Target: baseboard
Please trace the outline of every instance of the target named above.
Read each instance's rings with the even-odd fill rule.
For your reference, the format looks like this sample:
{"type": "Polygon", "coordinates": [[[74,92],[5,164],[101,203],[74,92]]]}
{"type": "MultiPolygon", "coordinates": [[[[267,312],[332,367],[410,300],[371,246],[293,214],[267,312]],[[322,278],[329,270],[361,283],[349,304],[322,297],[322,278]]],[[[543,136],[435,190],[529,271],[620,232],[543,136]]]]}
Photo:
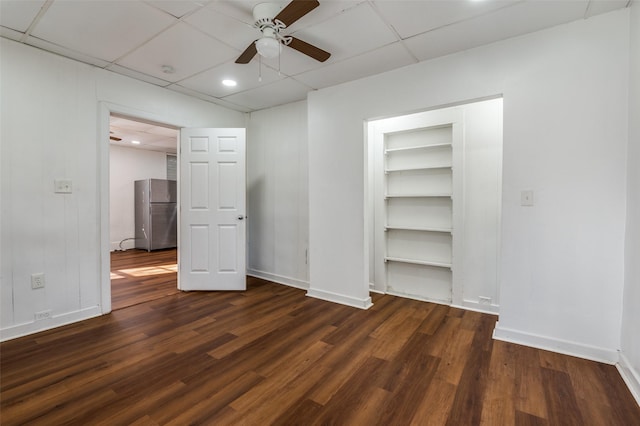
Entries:
{"type": "Polygon", "coordinates": [[[616,366],[619,372],[630,391],[638,404],[640,406],[640,372],[635,369],[631,364],[622,351],[619,355],[619,361],[616,366]]]}
{"type": "Polygon", "coordinates": [[[494,339],[550,351],[604,363],[609,364],[616,364],[619,360],[619,354],[617,350],[597,347],[569,341],[556,339],[545,336],[522,332],[517,330],[501,327],[497,322],[493,334],[494,339]]]}
{"type": "Polygon", "coordinates": [[[301,280],[270,273],[263,271],[252,269],[247,269],[247,275],[281,284],[305,290],[309,290],[309,282],[301,280]]]}
{"type": "Polygon", "coordinates": [[[462,304],[460,305],[453,304],[452,307],[484,313],[488,314],[497,315],[499,314],[499,305],[489,304],[481,304],[475,301],[467,300],[463,300],[462,304]]]}
{"type": "Polygon", "coordinates": [[[45,320],[15,325],[0,330],[0,341],[5,341],[44,331],[73,323],[102,315],[102,311],[98,305],[90,308],[54,316],[45,320]]]}
{"type": "Polygon", "coordinates": [[[350,296],[329,292],[322,290],[314,289],[310,288],[307,293],[307,296],[323,300],[363,309],[369,309],[373,304],[370,297],[365,298],[361,299],[354,298],[350,296]]]}

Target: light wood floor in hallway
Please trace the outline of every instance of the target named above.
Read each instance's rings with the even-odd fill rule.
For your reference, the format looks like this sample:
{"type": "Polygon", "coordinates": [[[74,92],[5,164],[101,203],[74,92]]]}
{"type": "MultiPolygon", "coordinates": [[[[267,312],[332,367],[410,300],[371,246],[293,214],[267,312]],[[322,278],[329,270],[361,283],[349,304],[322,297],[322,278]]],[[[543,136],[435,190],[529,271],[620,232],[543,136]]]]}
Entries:
{"type": "Polygon", "coordinates": [[[124,308],[105,316],[1,343],[1,394],[0,421],[2,425],[191,425],[502,425],[640,425],[640,409],[613,366],[492,340],[491,336],[496,320],[494,316],[385,295],[374,295],[374,306],[366,311],[306,297],[304,291],[251,278],[246,292],[209,293],[199,292],[172,294],[124,308]]]}

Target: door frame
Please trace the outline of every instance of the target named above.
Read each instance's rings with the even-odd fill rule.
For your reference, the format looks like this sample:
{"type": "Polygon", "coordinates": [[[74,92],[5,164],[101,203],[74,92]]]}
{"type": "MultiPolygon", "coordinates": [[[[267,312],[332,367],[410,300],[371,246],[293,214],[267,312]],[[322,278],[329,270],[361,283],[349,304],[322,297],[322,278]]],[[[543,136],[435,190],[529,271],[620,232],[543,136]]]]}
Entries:
{"type": "MultiPolygon", "coordinates": [[[[99,238],[99,275],[100,309],[102,314],[110,313],[112,309],[111,299],[110,258],[110,225],[109,221],[110,197],[110,146],[109,142],[110,116],[114,114],[127,116],[134,120],[147,121],[182,129],[189,126],[174,116],[163,116],[146,111],[108,102],[100,101],[98,109],[98,148],[97,152],[98,158],[98,169],[97,190],[99,238]]],[[[178,165],[180,160],[180,153],[178,148],[177,153],[178,165]]]]}

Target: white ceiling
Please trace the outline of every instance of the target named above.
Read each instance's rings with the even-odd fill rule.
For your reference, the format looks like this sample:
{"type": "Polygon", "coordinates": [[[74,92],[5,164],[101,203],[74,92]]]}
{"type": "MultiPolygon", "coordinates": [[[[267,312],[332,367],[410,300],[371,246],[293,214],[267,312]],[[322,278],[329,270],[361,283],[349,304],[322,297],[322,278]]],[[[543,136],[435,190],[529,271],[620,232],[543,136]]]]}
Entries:
{"type": "Polygon", "coordinates": [[[177,151],[178,130],[153,123],[147,123],[113,115],[110,118],[110,136],[121,140],[110,139],[110,144],[130,148],[162,152],[175,154],[177,151]],[[133,141],[139,142],[136,145],[133,141]]]}
{"type": "MultiPolygon", "coordinates": [[[[320,6],[283,31],[333,54],[325,63],[318,62],[290,48],[284,48],[280,59],[263,60],[261,68],[257,56],[247,65],[234,64],[235,60],[253,40],[259,37],[259,31],[253,27],[252,7],[265,0],[0,0],[0,35],[87,63],[241,111],[247,112],[305,99],[308,92],[488,43],[629,6],[632,0],[321,0],[320,6]],[[231,89],[220,82],[226,78],[234,78],[239,84],[231,89]],[[162,66],[170,66],[175,72],[165,73],[162,66]]],[[[279,2],[284,8],[286,0],[279,2]]]]}

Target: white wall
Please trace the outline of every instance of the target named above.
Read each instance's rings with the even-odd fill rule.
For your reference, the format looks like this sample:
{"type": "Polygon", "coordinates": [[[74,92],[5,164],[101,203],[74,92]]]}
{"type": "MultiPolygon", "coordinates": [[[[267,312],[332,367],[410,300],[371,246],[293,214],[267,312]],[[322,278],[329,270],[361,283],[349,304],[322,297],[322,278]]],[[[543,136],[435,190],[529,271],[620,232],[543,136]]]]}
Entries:
{"type": "Polygon", "coordinates": [[[209,103],[54,55],[5,39],[0,39],[2,53],[0,86],[2,127],[0,135],[2,195],[1,242],[2,246],[0,326],[2,340],[100,314],[110,309],[102,288],[103,270],[108,267],[108,169],[108,140],[100,134],[108,131],[108,112],[103,105],[114,105],[130,114],[139,113],[157,121],[195,127],[245,127],[245,115],[209,103]],[[54,194],[52,181],[59,178],[72,179],[73,194],[54,194]],[[37,290],[30,288],[30,274],[45,272],[46,288],[37,290]],[[51,310],[52,319],[34,322],[34,313],[51,310]]]}
{"type": "Polygon", "coordinates": [[[298,102],[283,106],[251,113],[248,129],[247,167],[248,183],[247,193],[248,203],[248,274],[301,288],[308,288],[308,271],[306,257],[308,242],[307,143],[307,113],[306,102],[298,102]]]}
{"type": "Polygon", "coordinates": [[[628,175],[625,262],[625,278],[624,303],[622,329],[622,351],[621,362],[623,374],[635,395],[636,399],[640,404],[640,250],[640,81],[638,77],[640,73],[640,3],[635,2],[631,8],[630,79],[629,102],[629,138],[627,171],[628,175]]]}
{"type": "MultiPolygon", "coordinates": [[[[110,160],[109,164],[110,170],[110,212],[109,217],[110,229],[110,250],[119,250],[121,241],[135,236],[134,181],[151,178],[156,179],[166,179],[167,175],[166,158],[166,153],[119,146],[110,144],[110,160]]],[[[136,244],[132,239],[122,242],[122,248],[127,249],[133,248],[136,244]]]]}
{"type": "Polygon", "coordinates": [[[500,302],[498,337],[609,361],[617,358],[622,303],[626,182],[627,109],[629,37],[628,10],[622,10],[440,58],[309,94],[310,294],[356,305],[366,303],[368,288],[364,220],[365,166],[363,120],[399,114],[503,94],[504,104],[504,135],[500,302]],[[534,190],[535,207],[520,207],[520,190],[534,190]]]}

